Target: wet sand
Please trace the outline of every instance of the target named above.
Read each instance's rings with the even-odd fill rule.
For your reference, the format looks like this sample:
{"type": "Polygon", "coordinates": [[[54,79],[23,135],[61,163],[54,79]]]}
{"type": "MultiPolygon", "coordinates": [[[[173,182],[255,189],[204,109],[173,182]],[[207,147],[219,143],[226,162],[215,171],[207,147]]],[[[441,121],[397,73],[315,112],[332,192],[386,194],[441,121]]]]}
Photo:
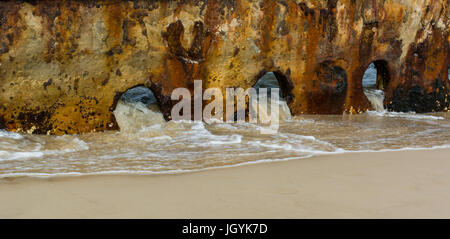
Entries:
{"type": "Polygon", "coordinates": [[[124,175],[106,176],[63,177],[42,179],[36,178],[20,178],[0,179],[0,218],[450,218],[450,149],[372,153],[355,153],[321,156],[300,160],[250,165],[232,168],[208,170],[201,172],[171,175],[128,176],[124,175]]]}

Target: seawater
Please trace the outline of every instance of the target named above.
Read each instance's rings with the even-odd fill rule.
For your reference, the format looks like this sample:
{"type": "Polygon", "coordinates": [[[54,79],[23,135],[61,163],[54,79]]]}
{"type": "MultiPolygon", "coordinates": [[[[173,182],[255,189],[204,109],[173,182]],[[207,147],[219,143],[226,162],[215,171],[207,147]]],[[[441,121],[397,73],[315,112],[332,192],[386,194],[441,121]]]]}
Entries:
{"type": "MultiPolygon", "coordinates": [[[[143,99],[143,89],[137,89],[119,102],[114,113],[121,130],[74,135],[55,136],[21,134],[0,130],[0,177],[17,177],[21,176],[42,177],[67,175],[118,174],[153,174],[186,172],[254,163],[310,158],[316,155],[357,152],[404,150],[442,148],[450,148],[450,113],[419,114],[386,112],[382,107],[382,93],[370,88],[366,93],[378,95],[373,97],[367,96],[377,110],[357,115],[304,115],[292,117],[284,101],[280,100],[281,121],[278,133],[267,135],[259,133],[261,125],[246,123],[222,123],[218,122],[210,124],[189,121],[177,122],[165,122],[152,97],[143,99]]],[[[276,81],[274,81],[267,86],[276,87],[276,81]]]]}
{"type": "Polygon", "coordinates": [[[364,76],[363,79],[363,89],[365,94],[367,98],[371,103],[375,111],[379,112],[383,112],[385,111],[384,106],[384,91],[376,89],[376,85],[377,71],[374,64],[371,64],[366,71],[364,76]]]}

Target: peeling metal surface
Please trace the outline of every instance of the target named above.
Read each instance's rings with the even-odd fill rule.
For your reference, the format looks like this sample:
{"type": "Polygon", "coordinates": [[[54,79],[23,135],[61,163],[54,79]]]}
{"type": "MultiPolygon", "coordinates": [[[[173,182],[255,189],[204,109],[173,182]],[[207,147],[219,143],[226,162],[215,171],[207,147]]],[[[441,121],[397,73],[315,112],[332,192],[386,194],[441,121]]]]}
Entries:
{"type": "Polygon", "coordinates": [[[145,85],[153,90],[167,119],[173,103],[170,99],[171,90],[180,87],[193,88],[194,79],[203,79],[203,88],[252,87],[262,72],[272,71],[276,73],[293,114],[311,113],[336,114],[344,112],[360,112],[371,108],[362,90],[362,77],[369,64],[376,61],[384,61],[389,80],[385,86],[386,97],[385,104],[390,110],[424,112],[449,110],[449,83],[447,73],[450,61],[449,8],[448,0],[390,0],[330,0],[326,1],[304,0],[246,0],[126,1],[16,1],[0,1],[0,128],[15,131],[49,134],[81,133],[118,128],[112,112],[121,94],[136,85],[145,85]]]}

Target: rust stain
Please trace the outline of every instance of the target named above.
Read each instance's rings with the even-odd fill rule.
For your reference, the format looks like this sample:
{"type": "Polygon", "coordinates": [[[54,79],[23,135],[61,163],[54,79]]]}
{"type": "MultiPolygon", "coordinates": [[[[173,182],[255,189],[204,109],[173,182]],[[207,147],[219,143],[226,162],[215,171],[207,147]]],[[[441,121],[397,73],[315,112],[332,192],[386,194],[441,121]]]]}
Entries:
{"type": "Polygon", "coordinates": [[[118,128],[112,112],[121,94],[130,87],[145,84],[154,91],[164,115],[168,119],[173,102],[169,99],[172,90],[178,87],[192,88],[194,79],[201,79],[208,84],[223,88],[227,87],[250,86],[261,72],[274,71],[289,102],[289,107],[294,114],[308,113],[333,114],[361,112],[371,108],[362,88],[362,78],[368,65],[373,62],[384,66],[384,75],[377,76],[385,79],[386,106],[391,110],[424,112],[449,110],[449,84],[447,70],[450,59],[448,7],[447,0],[402,1],[366,0],[359,1],[347,0],[275,0],[235,1],[203,0],[169,1],[157,0],[103,1],[26,1],[0,1],[0,128],[14,131],[57,134],[90,132],[118,128]],[[190,46],[186,45],[183,36],[189,36],[190,46]],[[414,27],[413,22],[421,22],[414,27]]]}

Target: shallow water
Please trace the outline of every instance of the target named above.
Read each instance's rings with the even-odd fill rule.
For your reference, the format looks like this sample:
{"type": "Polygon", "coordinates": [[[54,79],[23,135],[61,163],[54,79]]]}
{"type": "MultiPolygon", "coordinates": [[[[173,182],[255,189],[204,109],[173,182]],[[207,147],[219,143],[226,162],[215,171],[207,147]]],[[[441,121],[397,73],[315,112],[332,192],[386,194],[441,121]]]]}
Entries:
{"type": "MultiPolygon", "coordinates": [[[[124,99],[118,103],[115,113],[121,132],[115,131],[61,136],[17,134],[0,130],[0,177],[111,174],[125,173],[132,174],[173,173],[261,162],[308,158],[315,155],[365,151],[380,151],[431,148],[450,148],[450,113],[417,114],[411,113],[393,113],[382,110],[356,115],[306,115],[282,118],[278,133],[271,135],[260,134],[261,125],[245,123],[214,123],[209,125],[202,122],[165,122],[152,99],[146,99],[144,103],[124,99]]],[[[284,102],[280,102],[282,114],[289,114],[284,102]]],[[[129,99],[139,96],[142,92],[137,91],[129,99]]]]}

